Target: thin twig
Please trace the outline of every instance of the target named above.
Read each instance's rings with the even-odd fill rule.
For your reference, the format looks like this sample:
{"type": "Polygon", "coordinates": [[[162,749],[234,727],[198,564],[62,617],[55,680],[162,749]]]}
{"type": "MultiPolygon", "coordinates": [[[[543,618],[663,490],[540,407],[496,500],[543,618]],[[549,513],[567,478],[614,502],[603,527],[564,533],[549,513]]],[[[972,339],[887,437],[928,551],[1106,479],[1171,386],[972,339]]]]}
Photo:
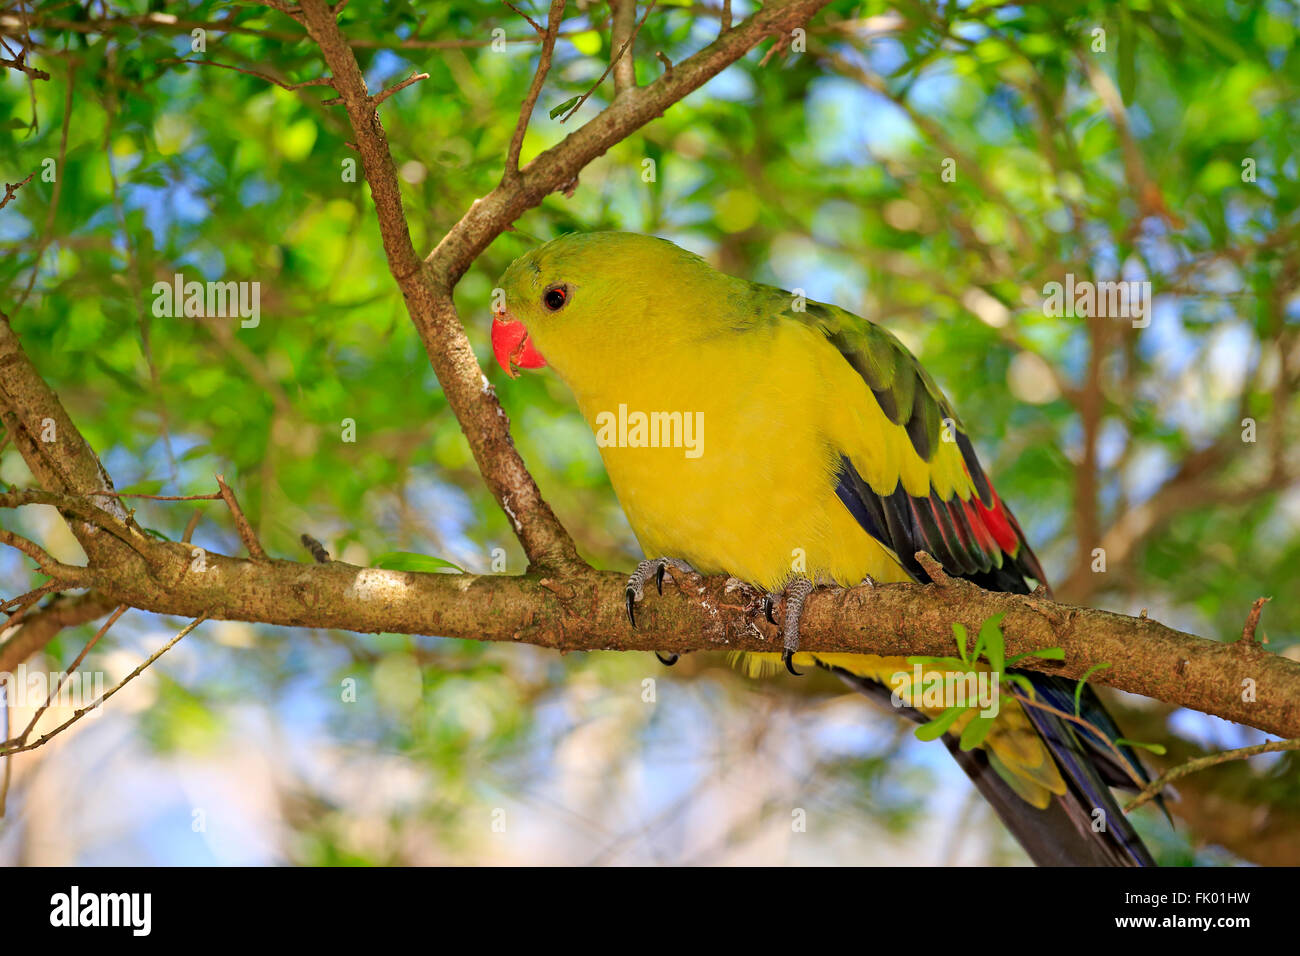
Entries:
{"type": "Polygon", "coordinates": [[[209,617],[206,612],[193,621],[116,685],[87,706],[79,709],[65,722],[44,735],[35,742],[0,750],[0,757],[7,757],[17,753],[30,751],[40,747],[78,721],[88,713],[103,705],[106,701],[147,668],[183,638],[209,617]]]}
{"type": "MultiPolygon", "coordinates": [[[[1250,644],[1256,642],[1256,632],[1264,604],[1272,598],[1260,596],[1254,601],[1243,628],[1241,639],[1242,643],[1250,644]]],[[[1265,638],[1263,642],[1268,642],[1265,638]]]]}
{"type": "MultiPolygon", "coordinates": [[[[31,23],[49,34],[60,32],[87,34],[109,34],[125,28],[135,28],[138,35],[153,35],[168,31],[187,33],[199,28],[207,32],[256,37],[285,44],[307,43],[311,40],[307,34],[282,30],[253,28],[229,19],[197,20],[156,12],[150,14],[77,20],[73,21],[51,16],[38,15],[32,18],[31,23]]],[[[499,41],[484,27],[481,37],[428,38],[414,35],[401,39],[392,35],[349,38],[350,46],[360,49],[409,50],[450,50],[475,49],[489,46],[499,41]]],[[[503,42],[510,46],[537,43],[543,34],[536,32],[528,36],[506,37],[503,42]]],[[[603,27],[603,22],[560,33],[560,38],[571,38],[603,27]]],[[[16,28],[18,21],[10,12],[0,12],[0,30],[16,28]]]]}
{"type": "Polygon", "coordinates": [[[16,607],[25,603],[35,601],[50,591],[57,589],[59,585],[54,581],[50,581],[25,593],[0,603],[0,612],[8,612],[11,607],[16,607]]]}
{"type": "Polygon", "coordinates": [[[257,77],[289,91],[295,91],[306,87],[325,86],[333,87],[333,78],[326,77],[316,78],[296,83],[289,83],[265,73],[215,61],[184,58],[167,58],[157,62],[168,64],[178,64],[207,65],[232,70],[247,75],[257,77]]]}
{"type": "Polygon", "coordinates": [[[134,498],[161,501],[219,500],[223,497],[220,492],[204,494],[188,495],[157,495],[138,493],[125,493],[104,490],[88,492],[86,496],[104,496],[118,498],[134,498]]]}
{"type": "Polygon", "coordinates": [[[202,515],[202,509],[196,508],[188,521],[181,539],[182,543],[190,543],[194,531],[202,515]]]}
{"type": "Polygon", "coordinates": [[[29,66],[17,59],[0,58],[0,66],[8,67],[23,73],[34,80],[43,80],[47,81],[51,78],[48,72],[29,66]]]}
{"type": "Polygon", "coordinates": [[[25,179],[16,183],[5,183],[5,196],[0,202],[0,209],[6,205],[16,196],[17,190],[28,184],[35,177],[35,171],[25,179]]]}
{"type": "Polygon", "coordinates": [[[1119,747],[1098,727],[1084,718],[1061,710],[1013,690],[1013,694],[1020,702],[1082,726],[1100,739],[1117,759],[1137,786],[1143,786],[1145,781],[1119,747]]]}
{"type": "Polygon", "coordinates": [[[37,562],[41,569],[51,573],[50,569],[62,566],[55,558],[34,542],[27,539],[5,529],[0,529],[0,543],[6,544],[20,551],[37,562]]]}
{"type": "Polygon", "coordinates": [[[506,158],[503,183],[517,179],[519,175],[519,161],[523,140],[536,103],[550,68],[557,35],[565,6],[565,0],[552,0],[537,68],[527,94],[521,105],[518,120],[510,142],[506,158]]]}
{"type": "Polygon", "coordinates": [[[64,171],[69,131],[76,66],[70,63],[68,67],[68,79],[65,94],[64,109],[58,158],[55,167],[56,173],[53,190],[40,240],[38,244],[27,284],[12,310],[11,317],[20,312],[32,292],[40,267],[41,260],[52,239],[52,230],[65,176],[64,171]]]}
{"type": "Polygon", "coordinates": [[[414,73],[411,76],[397,84],[382,91],[371,98],[372,105],[377,106],[389,97],[398,92],[415,83],[429,78],[429,74],[425,73],[414,73]]]}
{"type": "Polygon", "coordinates": [[[1265,753],[1300,750],[1300,737],[1286,740],[1278,740],[1217,753],[1194,759],[1171,769],[1144,787],[1124,809],[1126,813],[1138,808],[1151,800],[1171,782],[1182,777],[1216,765],[1265,753]]]}
{"type": "Polygon", "coordinates": [[[525,19],[533,28],[538,36],[544,36],[547,31],[536,21],[526,13],[521,10],[508,0],[502,2],[514,12],[525,19]]]}
{"type": "MultiPolygon", "coordinates": [[[[44,504],[53,506],[86,522],[108,532],[128,546],[148,562],[152,557],[141,543],[145,536],[129,524],[130,518],[124,514],[125,520],[113,515],[91,503],[81,495],[61,494],[35,489],[21,489],[0,493],[0,508],[15,508],[33,504],[44,504]]],[[[70,577],[88,569],[61,564],[51,558],[50,565],[58,571],[46,570],[66,581],[70,577]]]]}
{"type": "MultiPolygon", "coordinates": [[[[26,742],[35,726],[54,700],[61,692],[69,677],[81,664],[89,652],[118,619],[128,610],[128,605],[120,604],[87,643],[70,666],[63,672],[57,687],[49,689],[45,701],[35,712],[16,742],[20,746],[26,742]]],[[[15,743],[6,736],[5,746],[15,743]]]]}
{"type": "Polygon", "coordinates": [[[576,113],[591,95],[604,81],[614,67],[621,59],[636,37],[648,17],[655,7],[657,0],[652,0],[629,37],[624,42],[616,54],[612,57],[609,65],[595,83],[583,94],[569,111],[561,118],[560,122],[564,123],[576,113]]]}
{"type": "Polygon", "coordinates": [[[223,475],[217,474],[216,479],[221,490],[221,495],[232,515],[237,531],[251,558],[255,561],[265,562],[270,560],[260,544],[250,524],[241,509],[232,490],[225,481],[223,475]]]}

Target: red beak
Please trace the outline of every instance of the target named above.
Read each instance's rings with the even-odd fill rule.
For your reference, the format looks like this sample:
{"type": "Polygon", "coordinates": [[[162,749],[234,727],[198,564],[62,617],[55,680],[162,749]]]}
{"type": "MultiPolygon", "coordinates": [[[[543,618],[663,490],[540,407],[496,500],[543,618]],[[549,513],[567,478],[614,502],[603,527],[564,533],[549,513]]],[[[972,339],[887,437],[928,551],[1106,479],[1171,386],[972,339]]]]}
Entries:
{"type": "Polygon", "coordinates": [[[522,322],[513,318],[508,312],[499,312],[494,314],[492,329],[492,342],[494,354],[499,364],[511,378],[517,377],[517,368],[534,369],[546,366],[546,359],[532,346],[527,330],[522,322]]]}

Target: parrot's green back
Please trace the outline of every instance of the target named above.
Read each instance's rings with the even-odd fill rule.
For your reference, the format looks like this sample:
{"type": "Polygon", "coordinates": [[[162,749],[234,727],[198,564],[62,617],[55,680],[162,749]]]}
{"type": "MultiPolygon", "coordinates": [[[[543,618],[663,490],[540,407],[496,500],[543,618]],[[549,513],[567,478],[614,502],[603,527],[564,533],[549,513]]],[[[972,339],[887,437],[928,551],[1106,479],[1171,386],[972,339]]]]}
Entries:
{"type": "MultiPolygon", "coordinates": [[[[701,259],[663,240],[630,234],[598,233],[562,237],[515,261],[501,281],[509,316],[526,326],[531,342],[571,388],[596,437],[613,486],[646,556],[682,558],[703,573],[727,573],[768,590],[779,589],[796,575],[851,587],[869,576],[878,582],[930,580],[913,555],[926,550],[950,573],[993,590],[1026,592],[1046,579],[1019,526],[990,483],[952,406],[910,352],[887,330],[840,308],[719,273],[701,259]],[[639,435],[629,424],[637,412],[684,428],[639,435]],[[552,313],[544,296],[562,287],[564,304],[552,313]]],[[[1115,804],[1106,784],[1122,782],[1106,747],[1053,716],[1004,696],[1000,713],[982,747],[965,754],[954,743],[974,713],[962,715],[944,740],[1037,862],[1141,865],[1151,859],[1115,804]],[[1102,834],[1093,830],[1096,809],[1110,822],[1102,834]]],[[[870,696],[877,696],[893,674],[912,671],[905,658],[801,653],[793,661],[833,669],[870,696]]],[[[1073,700],[1073,686],[1026,672],[1040,695],[1073,700]]],[[[903,695],[915,719],[929,720],[943,711],[903,695]]],[[[1105,729],[1114,725],[1090,693],[1086,699],[1105,729]]],[[[749,670],[764,670],[769,655],[749,655],[749,670]]]]}

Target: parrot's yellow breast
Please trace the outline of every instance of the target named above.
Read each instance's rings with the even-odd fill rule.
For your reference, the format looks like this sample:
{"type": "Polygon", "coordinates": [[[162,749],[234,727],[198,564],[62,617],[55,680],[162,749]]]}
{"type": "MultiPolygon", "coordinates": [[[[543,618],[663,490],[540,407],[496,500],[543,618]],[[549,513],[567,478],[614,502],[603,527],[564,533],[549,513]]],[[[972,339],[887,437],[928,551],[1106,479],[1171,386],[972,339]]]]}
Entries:
{"type": "Polygon", "coordinates": [[[651,359],[634,371],[583,376],[582,387],[574,390],[585,418],[594,431],[611,483],[646,555],[680,557],[703,573],[726,573],[766,589],[779,589],[794,575],[853,585],[867,575],[884,582],[908,579],[888,550],[865,532],[834,493],[839,456],[848,443],[834,432],[855,428],[844,408],[845,390],[862,391],[862,382],[842,360],[845,382],[826,381],[829,372],[814,335],[799,325],[777,324],[772,330],[734,338],[703,340],[696,348],[674,354],[671,362],[651,359]]]}

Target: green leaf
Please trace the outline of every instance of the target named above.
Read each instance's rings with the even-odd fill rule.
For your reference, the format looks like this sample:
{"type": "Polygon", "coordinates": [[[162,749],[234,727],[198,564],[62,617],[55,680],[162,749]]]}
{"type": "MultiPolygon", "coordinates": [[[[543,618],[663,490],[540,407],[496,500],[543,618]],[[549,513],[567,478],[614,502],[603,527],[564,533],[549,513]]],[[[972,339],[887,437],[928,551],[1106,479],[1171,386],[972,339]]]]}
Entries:
{"type": "Polygon", "coordinates": [[[372,562],[371,567],[390,570],[425,572],[440,572],[444,570],[452,570],[459,573],[466,573],[463,568],[445,559],[409,552],[390,552],[379,556],[372,562]]]}
{"type": "Polygon", "coordinates": [[[912,665],[920,664],[924,668],[935,666],[940,668],[961,671],[969,662],[950,657],[918,657],[906,657],[907,664],[912,665]]]}
{"type": "Polygon", "coordinates": [[[994,717],[977,716],[968,723],[961,734],[959,746],[961,750],[968,751],[982,744],[994,725],[994,717]]]}
{"type": "Polygon", "coordinates": [[[935,740],[943,734],[961,714],[968,710],[973,709],[973,705],[959,705],[947,709],[939,716],[917,727],[914,732],[916,738],[925,741],[935,740]]]}
{"type": "Polygon", "coordinates": [[[1027,697],[1032,700],[1036,699],[1035,692],[1032,684],[1027,677],[1021,674],[1016,674],[1003,674],[1003,680],[1011,682],[1018,686],[1025,692],[1027,697]]]}
{"type": "Polygon", "coordinates": [[[115,368],[97,354],[91,353],[91,357],[94,364],[107,374],[125,391],[137,396],[146,394],[144,388],[134,379],[115,368]]]}
{"type": "Polygon", "coordinates": [[[1000,624],[1006,613],[999,613],[990,617],[982,624],[977,647],[981,644],[985,647],[985,653],[993,671],[1000,674],[1005,668],[1005,646],[1000,624]]]}
{"type": "Polygon", "coordinates": [[[1083,676],[1077,683],[1074,694],[1074,712],[1076,717],[1081,717],[1081,695],[1086,682],[1091,675],[1096,672],[1103,669],[1109,668],[1111,664],[1103,662],[1088,669],[1083,676]]]}
{"type": "Polygon", "coordinates": [[[1118,746],[1124,746],[1144,749],[1158,755],[1165,755],[1167,751],[1165,746],[1157,743],[1147,743],[1136,741],[1121,737],[1115,739],[1114,743],[1118,746]]]}
{"type": "Polygon", "coordinates": [[[1012,666],[1019,661],[1027,657],[1033,656],[1051,660],[1064,660],[1065,655],[1063,649],[1059,647],[1043,648],[1015,655],[1007,660],[1007,666],[1012,666]]]}
{"type": "Polygon", "coordinates": [[[553,119],[566,112],[576,104],[582,96],[578,95],[566,100],[549,111],[549,117],[553,119]]]}
{"type": "Polygon", "coordinates": [[[966,649],[968,638],[968,632],[963,624],[954,622],[952,626],[953,631],[957,644],[960,658],[965,663],[969,663],[966,649]]]}

